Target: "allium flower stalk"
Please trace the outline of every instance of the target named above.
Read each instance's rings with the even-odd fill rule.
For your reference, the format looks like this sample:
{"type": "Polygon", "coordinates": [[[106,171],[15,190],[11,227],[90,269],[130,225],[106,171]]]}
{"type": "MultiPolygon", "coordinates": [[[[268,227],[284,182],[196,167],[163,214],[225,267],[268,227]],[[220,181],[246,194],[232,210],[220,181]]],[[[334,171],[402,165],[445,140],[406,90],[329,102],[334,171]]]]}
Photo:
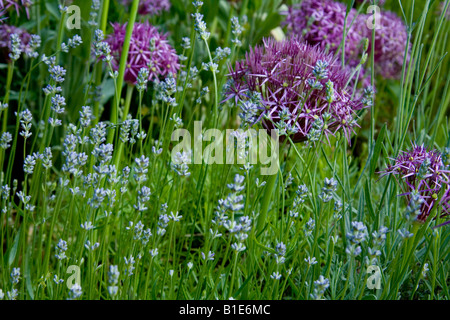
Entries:
{"type": "MultiPolygon", "coordinates": [[[[170,74],[175,75],[180,67],[177,53],[168,42],[166,35],[162,34],[153,26],[147,22],[143,23],[135,23],[130,43],[128,58],[125,71],[124,80],[129,83],[136,84],[139,72],[142,68],[149,68],[149,73],[148,80],[153,81],[166,77],[170,74]]],[[[113,26],[114,32],[108,36],[106,41],[110,46],[112,58],[112,65],[115,70],[118,69],[126,32],[126,24],[114,23],[113,26]]]]}
{"type": "Polygon", "coordinates": [[[407,218],[418,221],[422,223],[426,222],[434,206],[438,203],[442,208],[441,216],[448,216],[450,213],[450,186],[449,171],[443,162],[441,153],[436,150],[429,151],[424,145],[420,145],[413,144],[410,150],[401,152],[392,165],[389,165],[383,175],[393,174],[400,184],[404,192],[402,195],[406,197],[408,205],[407,210],[407,218]]]}
{"type": "MultiPolygon", "coordinates": [[[[164,11],[169,11],[171,5],[169,0],[141,0],[139,4],[138,11],[139,15],[159,15],[164,11]]],[[[132,2],[132,0],[123,0],[121,1],[124,6],[129,6],[132,2]]]]}
{"type": "Polygon", "coordinates": [[[290,136],[294,143],[309,140],[316,141],[317,136],[334,134],[341,129],[348,141],[357,124],[355,112],[364,107],[360,99],[352,99],[352,88],[345,88],[349,75],[331,55],[327,54],[317,46],[312,46],[302,41],[298,38],[292,38],[279,42],[269,38],[264,40],[264,45],[255,47],[248,52],[245,60],[237,62],[234,70],[230,71],[230,79],[225,90],[226,100],[232,99],[236,105],[249,101],[254,102],[253,114],[251,118],[256,118],[267,130],[278,129],[281,135],[285,134],[290,136]],[[319,135],[313,134],[312,129],[316,130],[319,135]]]}

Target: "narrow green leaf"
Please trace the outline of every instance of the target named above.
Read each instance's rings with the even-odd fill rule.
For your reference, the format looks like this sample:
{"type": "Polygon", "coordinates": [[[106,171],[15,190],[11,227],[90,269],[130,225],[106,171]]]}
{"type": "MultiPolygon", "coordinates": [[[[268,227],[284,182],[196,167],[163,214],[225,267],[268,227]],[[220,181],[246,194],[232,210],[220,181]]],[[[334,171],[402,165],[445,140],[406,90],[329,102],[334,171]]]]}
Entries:
{"type": "Polygon", "coordinates": [[[15,259],[17,252],[18,246],[20,241],[21,227],[20,227],[17,233],[14,241],[9,254],[8,262],[8,266],[11,266],[15,259]]]}
{"type": "Polygon", "coordinates": [[[376,142],[371,160],[370,167],[370,176],[372,176],[376,170],[378,159],[380,155],[382,149],[382,145],[384,140],[384,138],[386,131],[386,122],[381,129],[376,142]]]}

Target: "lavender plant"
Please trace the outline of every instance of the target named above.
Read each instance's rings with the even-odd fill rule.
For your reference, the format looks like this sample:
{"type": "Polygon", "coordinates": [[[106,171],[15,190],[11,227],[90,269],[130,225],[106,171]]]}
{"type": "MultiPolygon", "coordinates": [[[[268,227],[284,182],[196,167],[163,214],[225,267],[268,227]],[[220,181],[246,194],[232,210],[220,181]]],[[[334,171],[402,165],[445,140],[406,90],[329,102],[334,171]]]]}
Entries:
{"type": "Polygon", "coordinates": [[[187,300],[239,299],[250,300],[436,299],[448,300],[450,184],[450,139],[448,122],[450,94],[448,43],[450,1],[356,1],[308,0],[290,7],[278,1],[215,1],[121,1],[117,7],[111,1],[92,1],[81,18],[80,29],[68,29],[69,7],[79,2],[2,0],[0,10],[0,300],[172,299],[187,300]],[[272,175],[263,175],[265,153],[273,144],[279,147],[272,175]],[[278,136],[263,143],[263,133],[278,130],[278,136]],[[369,5],[380,5],[379,17],[366,11],[369,5]],[[222,157],[234,161],[219,163],[222,157]]]}

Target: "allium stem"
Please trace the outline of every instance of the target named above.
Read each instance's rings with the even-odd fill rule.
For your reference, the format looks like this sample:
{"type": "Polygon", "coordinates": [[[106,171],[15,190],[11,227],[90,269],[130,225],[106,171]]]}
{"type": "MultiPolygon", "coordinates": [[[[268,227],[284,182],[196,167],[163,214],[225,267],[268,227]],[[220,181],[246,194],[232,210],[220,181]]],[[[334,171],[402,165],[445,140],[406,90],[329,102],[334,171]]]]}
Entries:
{"type": "MultiPolygon", "coordinates": [[[[128,21],[123,47],[122,49],[120,62],[119,67],[119,75],[117,81],[117,89],[118,91],[116,97],[117,97],[113,103],[110,118],[111,123],[116,124],[118,123],[117,111],[118,105],[120,101],[121,95],[122,85],[123,85],[126,66],[130,44],[131,39],[138,10],[139,0],[133,0],[128,21]]],[[[111,132],[108,138],[108,143],[112,142],[114,136],[111,132]]],[[[126,119],[126,114],[124,110],[123,118],[126,119]]]]}
{"type": "MultiPolygon", "coordinates": [[[[103,0],[102,9],[102,13],[100,25],[100,29],[105,33],[107,24],[107,22],[109,7],[110,0],[103,0]]],[[[101,85],[102,79],[102,65],[103,64],[99,63],[96,65],[95,74],[95,86],[96,88],[101,85]]],[[[95,118],[93,120],[94,124],[98,124],[99,114],[99,109],[100,101],[95,101],[94,106],[94,112],[93,114],[95,118]]]]}
{"type": "MultiPolygon", "coordinates": [[[[127,90],[123,115],[123,120],[125,120],[128,113],[131,102],[132,93],[133,93],[134,86],[130,85],[128,85],[127,90]]],[[[123,142],[119,139],[117,139],[118,147],[117,151],[115,154],[115,158],[114,163],[116,166],[116,168],[119,168],[119,165],[121,156],[123,149],[123,142]]],[[[118,128],[116,132],[120,132],[118,128]]]]}

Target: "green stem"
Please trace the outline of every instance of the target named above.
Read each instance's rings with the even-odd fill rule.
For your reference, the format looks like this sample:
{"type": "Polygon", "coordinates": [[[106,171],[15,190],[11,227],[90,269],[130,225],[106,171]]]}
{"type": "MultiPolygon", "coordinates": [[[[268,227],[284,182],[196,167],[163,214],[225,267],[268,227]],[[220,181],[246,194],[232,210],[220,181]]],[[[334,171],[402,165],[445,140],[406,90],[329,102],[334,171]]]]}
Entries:
{"type": "MultiPolygon", "coordinates": [[[[102,6],[102,10],[101,8],[102,13],[100,25],[100,30],[102,30],[104,34],[105,33],[107,24],[107,22],[109,7],[110,0],[104,0],[102,6]]],[[[102,81],[102,63],[97,63],[96,67],[95,68],[95,84],[96,88],[100,86],[102,81]]],[[[98,123],[99,115],[99,111],[100,101],[95,101],[94,106],[94,112],[93,114],[95,118],[93,119],[94,125],[98,123]]]]}
{"type": "Polygon", "coordinates": [[[276,183],[278,172],[277,170],[277,173],[270,176],[269,177],[266,184],[265,191],[262,202],[260,214],[259,215],[257,221],[256,233],[257,235],[262,231],[264,227],[266,222],[266,218],[270,202],[272,195],[274,192],[274,187],[276,183]]]}
{"type": "MultiPolygon", "coordinates": [[[[8,64],[7,80],[6,85],[6,90],[3,102],[3,104],[8,104],[9,101],[10,89],[12,81],[14,66],[14,61],[13,61],[8,64]]],[[[7,125],[8,111],[7,107],[4,111],[3,121],[2,126],[2,133],[6,131],[7,125]]],[[[2,112],[3,111],[0,111],[0,116],[2,112]]]]}
{"type": "MultiPolygon", "coordinates": [[[[256,232],[256,236],[262,231],[265,225],[267,215],[269,206],[276,182],[279,170],[278,169],[276,174],[270,175],[267,181],[261,207],[261,210],[259,215],[257,219],[256,232]]],[[[288,140],[286,138],[281,149],[282,150],[284,150],[284,146],[285,146],[288,140]]],[[[272,139],[270,142],[273,143],[272,139]]],[[[279,168],[279,164],[278,162],[278,166],[279,168]]]]}
{"type": "MultiPolygon", "coordinates": [[[[119,73],[117,81],[117,90],[116,101],[113,103],[110,117],[110,121],[112,124],[116,124],[118,120],[117,111],[121,96],[121,92],[124,80],[124,77],[127,63],[130,44],[131,39],[138,10],[139,0],[133,0],[128,21],[127,23],[127,27],[123,45],[119,67],[119,73]]],[[[111,131],[108,137],[108,143],[112,143],[114,136],[113,130],[111,131]]],[[[124,111],[124,118],[126,115],[124,111]]]]}
{"type": "MultiPolygon", "coordinates": [[[[121,120],[126,120],[126,118],[128,114],[131,102],[132,95],[134,87],[133,85],[128,85],[127,90],[123,115],[123,119],[121,120]]],[[[119,165],[124,145],[122,141],[118,138],[118,149],[116,154],[115,155],[114,163],[117,169],[119,169],[119,165]]]]}

